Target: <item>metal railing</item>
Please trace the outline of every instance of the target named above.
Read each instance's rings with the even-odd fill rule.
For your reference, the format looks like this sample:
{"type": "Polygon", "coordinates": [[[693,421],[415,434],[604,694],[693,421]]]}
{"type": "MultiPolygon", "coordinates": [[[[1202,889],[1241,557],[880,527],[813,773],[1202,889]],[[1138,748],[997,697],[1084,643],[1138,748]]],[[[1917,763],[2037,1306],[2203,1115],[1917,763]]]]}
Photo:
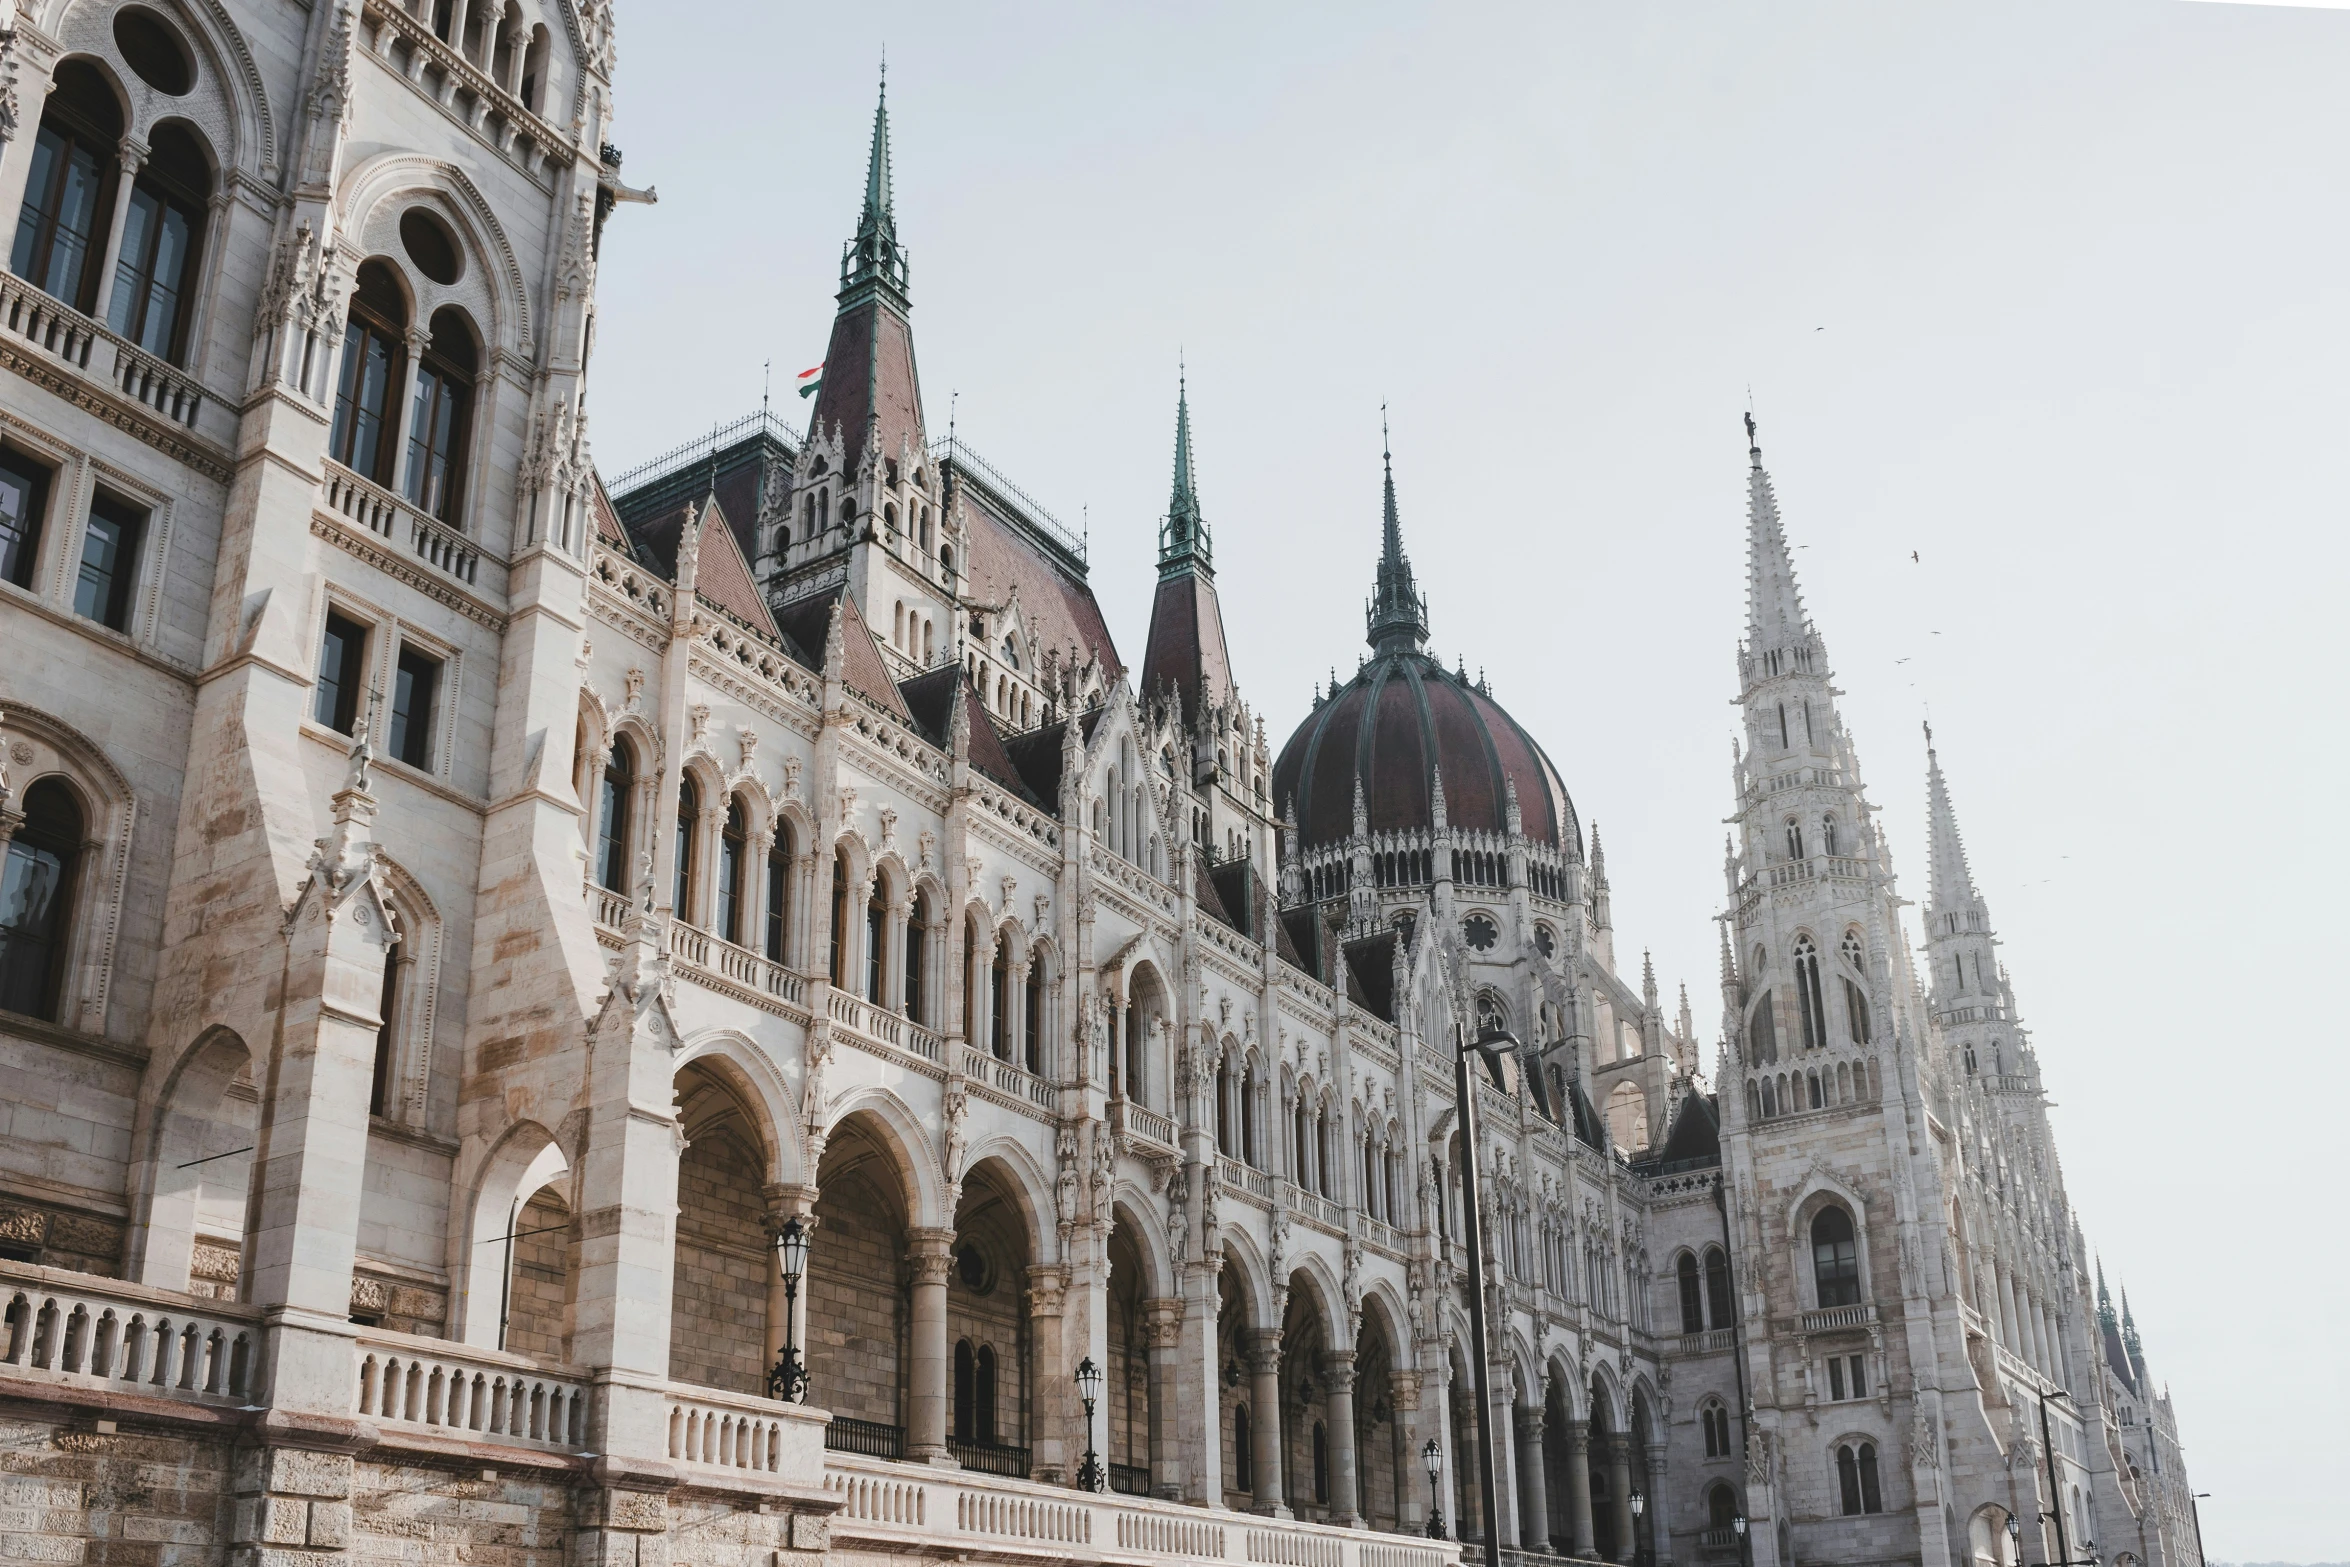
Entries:
{"type": "Polygon", "coordinates": [[[1111,1462],[1107,1467],[1111,1491],[1116,1494],[1143,1496],[1150,1494],[1151,1474],[1147,1465],[1133,1465],[1111,1462]]]}
{"type": "Polygon", "coordinates": [[[950,1437],[947,1445],[950,1452],[965,1469],[975,1472],[1014,1478],[1027,1478],[1030,1472],[1031,1450],[1026,1447],[950,1437]]]}
{"type": "Polygon", "coordinates": [[[829,1450],[885,1459],[897,1459],[903,1457],[905,1427],[856,1419],[836,1414],[826,1428],[825,1447],[829,1450]]]}

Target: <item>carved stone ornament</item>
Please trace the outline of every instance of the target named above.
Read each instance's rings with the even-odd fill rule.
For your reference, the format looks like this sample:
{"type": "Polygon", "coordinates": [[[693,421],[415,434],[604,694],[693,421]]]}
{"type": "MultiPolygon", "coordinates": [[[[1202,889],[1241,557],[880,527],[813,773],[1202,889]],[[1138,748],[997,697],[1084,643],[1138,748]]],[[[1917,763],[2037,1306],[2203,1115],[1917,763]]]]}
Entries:
{"type": "Polygon", "coordinates": [[[935,873],[935,862],[937,843],[937,834],[925,828],[918,836],[918,867],[924,873],[935,873]]]}

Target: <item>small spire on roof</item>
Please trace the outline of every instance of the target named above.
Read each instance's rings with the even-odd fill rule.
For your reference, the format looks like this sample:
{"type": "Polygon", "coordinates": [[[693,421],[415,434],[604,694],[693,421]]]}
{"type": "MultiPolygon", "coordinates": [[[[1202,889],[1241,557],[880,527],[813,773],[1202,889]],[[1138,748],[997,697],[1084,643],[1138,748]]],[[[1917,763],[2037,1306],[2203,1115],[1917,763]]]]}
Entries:
{"type": "Polygon", "coordinates": [[[1416,587],[1411,567],[1402,547],[1386,409],[1382,403],[1383,489],[1382,551],[1376,574],[1374,599],[1367,616],[1369,641],[1377,649],[1417,650],[1427,642],[1426,605],[1416,587]]]}

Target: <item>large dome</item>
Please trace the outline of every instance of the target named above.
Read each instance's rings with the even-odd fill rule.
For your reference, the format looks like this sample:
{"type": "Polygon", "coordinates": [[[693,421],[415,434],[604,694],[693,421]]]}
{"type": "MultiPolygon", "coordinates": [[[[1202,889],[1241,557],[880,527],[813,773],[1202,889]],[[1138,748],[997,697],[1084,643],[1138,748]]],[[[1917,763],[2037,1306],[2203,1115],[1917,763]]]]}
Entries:
{"type": "Polygon", "coordinates": [[[1409,644],[1389,643],[1345,684],[1321,700],[1284,746],[1274,770],[1275,798],[1281,810],[1294,812],[1302,850],[1343,842],[1351,836],[1355,782],[1360,778],[1371,831],[1425,830],[1433,825],[1433,783],[1440,770],[1449,826],[1456,830],[1504,832],[1507,787],[1515,785],[1524,836],[1580,860],[1580,828],[1560,777],[1538,744],[1488,694],[1409,644]]]}

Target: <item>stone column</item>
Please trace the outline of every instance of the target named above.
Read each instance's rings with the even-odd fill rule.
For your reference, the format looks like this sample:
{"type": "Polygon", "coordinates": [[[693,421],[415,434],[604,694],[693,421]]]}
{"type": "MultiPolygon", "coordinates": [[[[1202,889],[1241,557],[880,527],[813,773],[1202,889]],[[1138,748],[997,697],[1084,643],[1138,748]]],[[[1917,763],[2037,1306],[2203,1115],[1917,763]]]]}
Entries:
{"type": "MultiPolygon", "coordinates": [[[[1030,1266],[1026,1302],[1029,1313],[1033,1363],[1028,1369],[1028,1392],[1035,1414],[1033,1451],[1031,1457],[1033,1477],[1044,1484],[1066,1484],[1074,1479],[1085,1433],[1073,1425],[1069,1407],[1073,1398],[1071,1376],[1065,1344],[1064,1310],[1070,1283],[1067,1270],[1057,1265],[1030,1266]]],[[[1097,1412],[1095,1435],[1106,1464],[1105,1411],[1097,1412]]],[[[1074,1420],[1084,1419],[1080,1408],[1074,1420]]]]}
{"type": "Polygon", "coordinates": [[[1545,1457],[1543,1447],[1544,1410],[1539,1406],[1520,1405],[1515,1412],[1521,1499],[1521,1541],[1526,1550],[1548,1552],[1551,1548],[1545,1457]]]}
{"type": "Polygon", "coordinates": [[[946,1295],[955,1232],[950,1229],[918,1229],[911,1232],[907,1259],[913,1271],[906,1455],[913,1459],[940,1463],[949,1457],[946,1446],[949,1398],[946,1295]]]}
{"type": "Polygon", "coordinates": [[[1144,1300],[1141,1313],[1148,1353],[1147,1464],[1152,1495],[1171,1500],[1181,1499],[1181,1468],[1176,1449],[1177,1424],[1175,1407],[1184,1302],[1180,1297],[1144,1300]]]}
{"type": "Polygon", "coordinates": [[[1611,1503],[1614,1513],[1618,1555],[1615,1560],[1629,1562],[1635,1555],[1635,1522],[1630,1506],[1630,1438],[1619,1436],[1609,1439],[1608,1452],[1611,1503]]]}
{"type": "Polygon", "coordinates": [[[1352,1350],[1330,1352],[1321,1359],[1327,1391],[1326,1427],[1328,1436],[1331,1489],[1330,1522],[1351,1527],[1362,1525],[1354,1405],[1357,1357],[1352,1350]]]}
{"type": "Polygon", "coordinates": [[[1488,1416],[1495,1472],[1494,1484],[1497,1536],[1504,1543],[1520,1536],[1520,1502],[1516,1444],[1513,1438],[1515,1418],[1514,1374],[1505,1362],[1492,1365],[1488,1383],[1492,1398],[1488,1416]]]}
{"type": "Polygon", "coordinates": [[[876,998],[876,1004],[886,1011],[902,1016],[907,1013],[907,965],[909,956],[905,936],[909,916],[907,903],[902,900],[888,904],[884,915],[885,957],[881,996],[876,998]]]}
{"type": "MultiPolygon", "coordinates": [[[[406,347],[397,407],[393,410],[391,478],[384,485],[406,499],[408,492],[407,454],[412,432],[413,413],[421,356],[430,343],[431,335],[427,326],[412,322],[404,335],[406,347]]],[[[376,473],[363,471],[362,477],[375,481],[376,473]]],[[[700,867],[706,880],[707,864],[700,867]]]]}
{"type": "Polygon", "coordinates": [[[802,974],[814,973],[820,955],[813,944],[818,926],[816,916],[815,856],[812,852],[793,856],[790,880],[790,895],[786,918],[786,963],[802,974]]]}
{"type": "MultiPolygon", "coordinates": [[[[1005,1012],[1004,1029],[1006,1057],[1024,1070],[1031,1069],[1026,1028],[1031,966],[1026,952],[1014,953],[1008,965],[1004,1001],[1005,1012]]],[[[1038,1042],[1040,1057],[1043,1046],[1041,1028],[1038,1042]]]]}
{"type": "Polygon", "coordinates": [[[1572,1534],[1571,1555],[1590,1560],[1596,1553],[1589,1471],[1589,1442],[1587,1421],[1568,1419],[1565,1423],[1565,1434],[1572,1534]]]}
{"type": "Polygon", "coordinates": [[[1224,1475],[1221,1365],[1229,1347],[1221,1344],[1218,1326],[1220,1257],[1193,1259],[1183,1265],[1184,1305],[1176,1326],[1177,1344],[1165,1383],[1176,1418],[1161,1456],[1174,1455],[1177,1459],[1173,1481],[1182,1499],[1200,1506],[1224,1506],[1224,1475]]]}
{"type": "Polygon", "coordinates": [[[1290,1516],[1282,1490],[1280,1394],[1281,1333],[1261,1330],[1249,1334],[1247,1365],[1252,1377],[1250,1411],[1255,1511],[1283,1517],[1290,1516]]]}
{"type": "Polygon", "coordinates": [[[148,147],[127,136],[122,139],[118,151],[119,177],[116,184],[114,205],[102,254],[94,298],[94,314],[101,322],[109,322],[117,270],[134,181],[149,154],[148,147]]]}
{"type": "Polygon", "coordinates": [[[1663,1563],[1671,1558],[1669,1516],[1670,1510],[1665,1501],[1668,1490],[1665,1481],[1667,1466],[1667,1448],[1662,1442],[1651,1442],[1646,1448],[1649,1493],[1643,1522],[1649,1531],[1652,1562],[1663,1563]]]}

